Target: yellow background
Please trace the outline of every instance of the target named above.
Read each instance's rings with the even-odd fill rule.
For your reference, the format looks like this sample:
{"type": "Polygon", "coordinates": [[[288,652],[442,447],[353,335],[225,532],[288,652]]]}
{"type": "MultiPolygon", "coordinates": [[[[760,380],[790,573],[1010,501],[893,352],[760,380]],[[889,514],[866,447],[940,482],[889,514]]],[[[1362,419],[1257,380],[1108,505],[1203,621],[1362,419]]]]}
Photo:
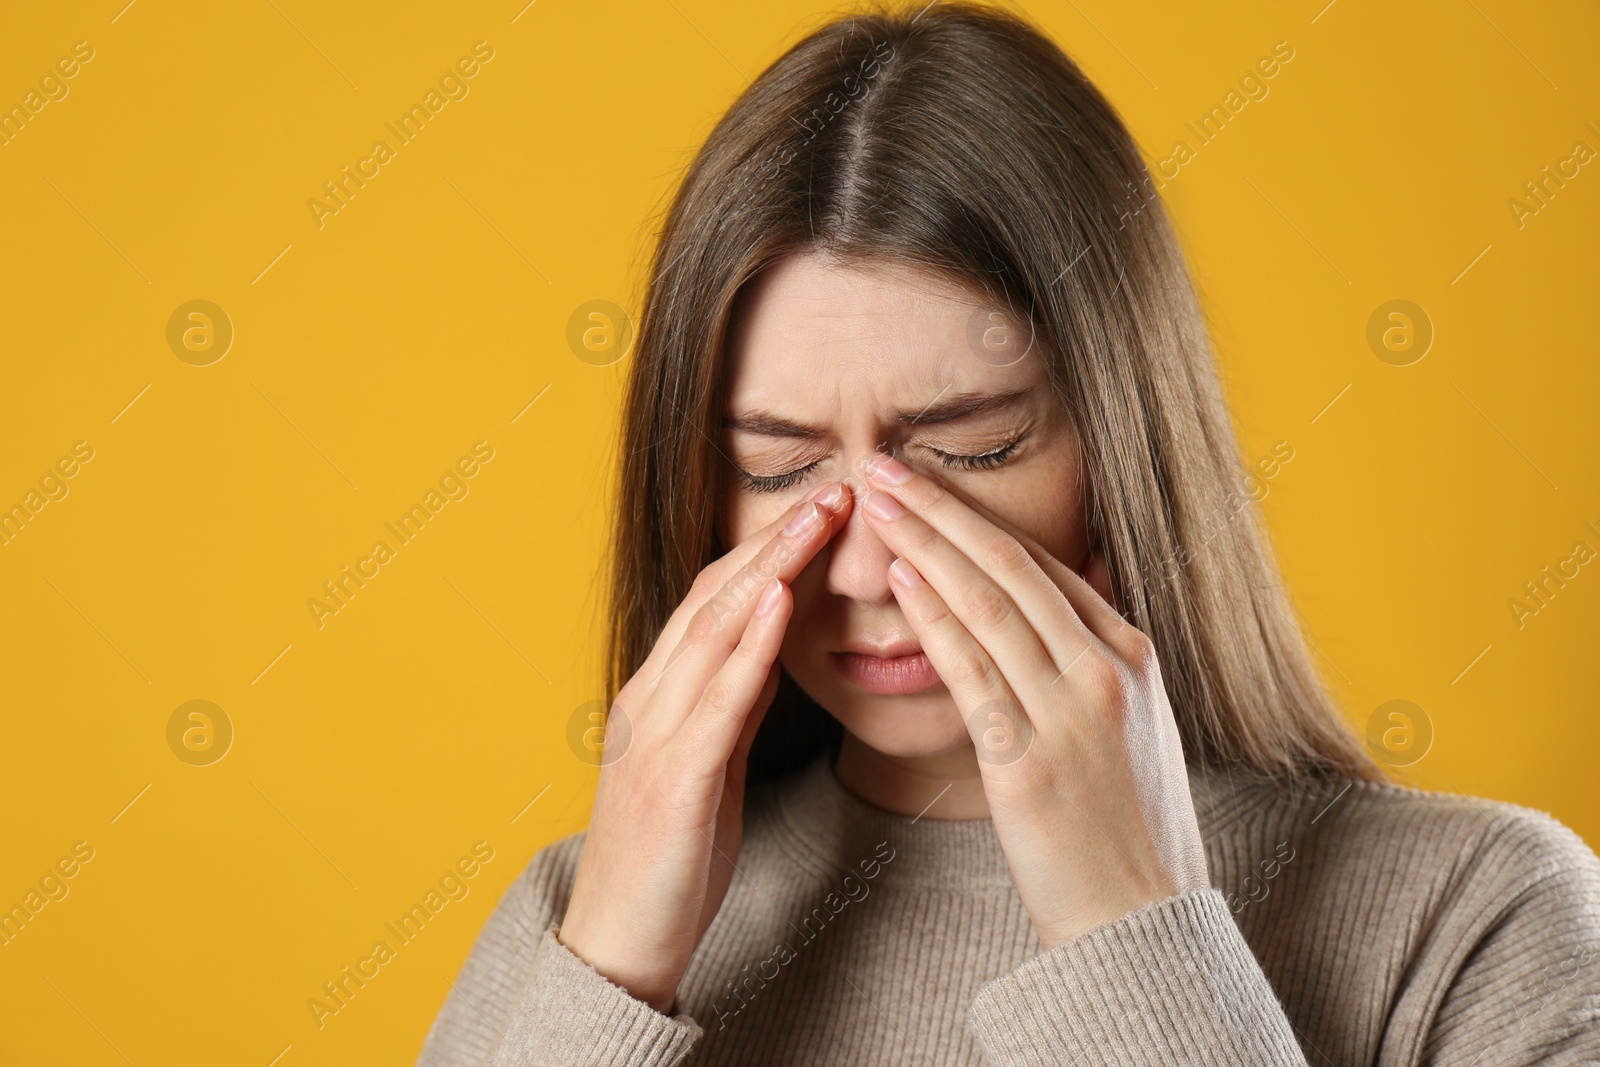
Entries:
{"type": "MultiPolygon", "coordinates": [[[[0,904],[16,903],[80,839],[96,854],[0,955],[0,1062],[35,1064],[409,1064],[489,910],[536,849],[585,825],[594,779],[564,740],[571,711],[598,695],[596,605],[615,414],[626,363],[600,368],[576,358],[565,337],[574,308],[602,298],[636,309],[652,215],[722,109],[827,7],[725,0],[421,4],[392,9],[271,0],[223,4],[112,1],[16,7],[0,36],[0,103],[16,102],[80,39],[96,55],[0,154],[4,223],[0,502],[9,508],[82,439],[96,455],[0,554],[4,722],[0,904]],[[320,630],[306,604],[481,439],[496,450],[469,487],[320,630]],[[345,208],[318,229],[306,204],[481,39],[495,57],[345,208]],[[320,1029],[306,1005],[479,840],[496,852],[454,901],[320,1029]],[[167,348],[168,316],[194,298],[219,304],[237,333],[223,360],[197,368],[167,348]],[[236,734],[219,763],[188,766],[167,746],[172,711],[196,698],[220,705],[236,734]]],[[[1600,164],[1590,163],[1520,229],[1507,202],[1600,125],[1599,13],[1576,0],[1530,8],[1500,0],[1396,5],[1338,2],[1131,5],[1083,0],[1028,7],[1112,98],[1154,161],[1281,39],[1295,57],[1164,189],[1200,281],[1247,458],[1293,445],[1262,506],[1321,664],[1359,729],[1384,700],[1408,698],[1428,713],[1436,739],[1407,780],[1532,805],[1600,843],[1595,781],[1600,566],[1589,564],[1519,630],[1507,602],[1581,540],[1600,550],[1593,331],[1600,164]],[[1395,298],[1421,305],[1437,332],[1426,358],[1406,368],[1380,362],[1365,342],[1372,310],[1395,298]]]]}

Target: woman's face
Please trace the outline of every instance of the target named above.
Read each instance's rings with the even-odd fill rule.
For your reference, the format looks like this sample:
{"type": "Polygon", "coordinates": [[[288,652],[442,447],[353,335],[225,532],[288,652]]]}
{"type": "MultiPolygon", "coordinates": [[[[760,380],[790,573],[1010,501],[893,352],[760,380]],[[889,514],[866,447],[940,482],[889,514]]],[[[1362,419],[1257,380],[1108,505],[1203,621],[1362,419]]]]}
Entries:
{"type": "Polygon", "coordinates": [[[887,261],[852,267],[813,253],[776,263],[747,287],[734,311],[729,339],[727,424],[722,449],[731,462],[722,487],[720,518],[723,543],[733,546],[773,519],[790,504],[830,481],[845,481],[856,492],[856,505],[845,526],[792,583],[795,609],[781,649],[780,660],[795,682],[861,741],[888,756],[917,757],[947,753],[971,742],[947,687],[931,671],[922,678],[861,656],[899,654],[922,647],[891,591],[887,570],[895,556],[871,529],[858,507],[866,492],[862,466],[880,449],[941,480],[949,490],[1037,540],[1053,556],[1082,572],[1089,550],[1077,437],[1049,384],[1042,354],[1028,351],[1028,337],[1003,332],[986,299],[935,276],[887,261]]]}

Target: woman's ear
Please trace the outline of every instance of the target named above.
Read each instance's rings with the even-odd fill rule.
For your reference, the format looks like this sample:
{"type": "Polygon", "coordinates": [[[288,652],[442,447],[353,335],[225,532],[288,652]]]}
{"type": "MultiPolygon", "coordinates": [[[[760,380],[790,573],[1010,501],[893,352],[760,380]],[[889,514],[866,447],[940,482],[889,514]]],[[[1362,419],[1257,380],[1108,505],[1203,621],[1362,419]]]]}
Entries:
{"type": "Polygon", "coordinates": [[[1091,549],[1090,555],[1080,575],[1119,615],[1123,613],[1123,607],[1116,597],[1107,563],[1103,552],[1098,545],[1091,549]]]}

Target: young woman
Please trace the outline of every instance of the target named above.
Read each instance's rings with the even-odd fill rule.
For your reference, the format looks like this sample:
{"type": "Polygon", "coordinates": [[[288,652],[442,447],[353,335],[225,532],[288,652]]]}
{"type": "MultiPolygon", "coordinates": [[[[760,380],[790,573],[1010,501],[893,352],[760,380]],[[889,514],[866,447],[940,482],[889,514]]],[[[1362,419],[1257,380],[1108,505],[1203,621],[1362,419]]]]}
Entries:
{"type": "Polygon", "coordinates": [[[1054,44],[1010,14],[954,3],[836,20],[798,43],[748,88],[710,135],[677,193],[655,255],[626,409],[613,581],[613,698],[591,827],[538,853],[484,929],[422,1051],[426,1067],[529,1064],[1490,1065],[1600,1063],[1600,860],[1550,816],[1504,804],[1389,785],[1320,686],[1257,522],[1185,262],[1136,147],[1110,106],[1054,44]]]}

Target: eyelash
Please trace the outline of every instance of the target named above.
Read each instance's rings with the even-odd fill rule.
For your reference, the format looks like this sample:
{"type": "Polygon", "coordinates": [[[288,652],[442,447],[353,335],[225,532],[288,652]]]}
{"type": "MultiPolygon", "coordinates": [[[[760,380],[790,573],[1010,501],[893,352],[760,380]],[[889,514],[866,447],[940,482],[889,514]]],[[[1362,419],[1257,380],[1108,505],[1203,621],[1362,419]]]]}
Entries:
{"type": "MultiPolygon", "coordinates": [[[[1022,438],[1018,437],[995,449],[985,453],[974,455],[948,453],[935,449],[930,449],[948,469],[971,471],[996,469],[1007,462],[1021,444],[1022,438]]],[[[779,492],[796,484],[817,465],[818,461],[797,470],[774,476],[756,476],[742,470],[738,471],[743,487],[748,491],[755,493],[779,492]]]]}

